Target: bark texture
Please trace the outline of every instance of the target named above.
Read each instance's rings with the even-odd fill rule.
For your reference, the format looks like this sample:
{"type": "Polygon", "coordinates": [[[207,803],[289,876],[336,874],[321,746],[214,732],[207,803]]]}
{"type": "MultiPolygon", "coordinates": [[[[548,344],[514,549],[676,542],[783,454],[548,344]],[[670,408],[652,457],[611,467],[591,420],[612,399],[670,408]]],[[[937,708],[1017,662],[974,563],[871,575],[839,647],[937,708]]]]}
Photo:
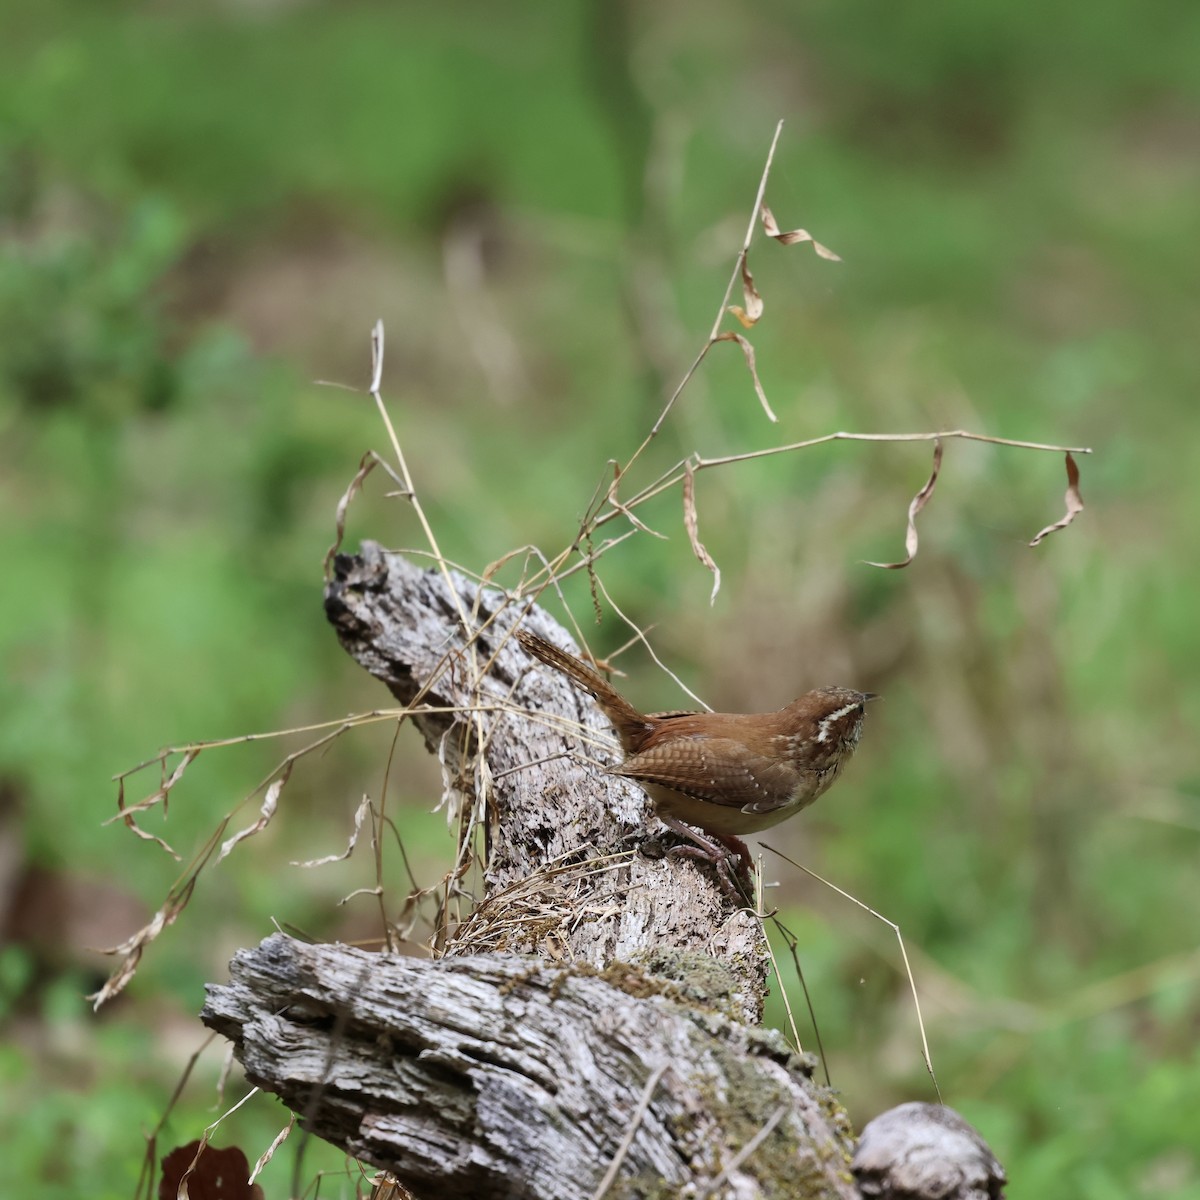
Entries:
{"type": "Polygon", "coordinates": [[[392,1172],[422,1200],[470,1197],[485,1200],[583,1200],[594,1195],[612,1162],[619,1163],[608,1197],[677,1196],[685,1184],[717,1184],[716,1195],[857,1198],[849,1167],[852,1145],[848,1121],[827,1092],[811,1082],[811,1060],[793,1053],[779,1034],[746,1025],[663,981],[619,965],[602,975],[496,954],[429,961],[388,957],[339,946],[306,945],[279,934],[235,958],[229,985],[211,989],[203,1020],[232,1040],[251,1080],[279,1094],[320,1137],[392,1172]]]}

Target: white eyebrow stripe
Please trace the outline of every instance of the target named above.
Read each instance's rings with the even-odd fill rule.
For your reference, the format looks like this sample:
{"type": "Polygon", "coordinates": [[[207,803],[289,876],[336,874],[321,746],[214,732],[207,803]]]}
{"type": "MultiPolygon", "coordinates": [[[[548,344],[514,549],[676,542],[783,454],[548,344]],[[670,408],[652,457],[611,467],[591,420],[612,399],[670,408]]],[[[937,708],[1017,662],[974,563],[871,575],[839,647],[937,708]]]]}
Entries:
{"type": "Polygon", "coordinates": [[[833,722],[861,707],[862,701],[853,701],[823,719],[819,724],[816,741],[821,744],[826,741],[829,734],[829,727],[833,722]]]}

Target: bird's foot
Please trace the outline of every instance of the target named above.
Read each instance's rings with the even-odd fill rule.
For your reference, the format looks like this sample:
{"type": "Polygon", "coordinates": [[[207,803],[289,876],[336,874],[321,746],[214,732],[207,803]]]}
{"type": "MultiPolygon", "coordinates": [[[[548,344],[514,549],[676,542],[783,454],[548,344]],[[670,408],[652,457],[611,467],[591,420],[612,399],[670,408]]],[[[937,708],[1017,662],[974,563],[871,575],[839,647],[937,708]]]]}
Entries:
{"type": "Polygon", "coordinates": [[[708,835],[677,819],[659,815],[664,824],[687,839],[690,845],[676,845],[667,851],[668,857],[685,857],[709,862],[714,866],[719,884],[727,896],[739,907],[747,906],[754,907],[752,898],[753,888],[750,867],[751,862],[750,853],[744,842],[730,835],[708,835]]]}

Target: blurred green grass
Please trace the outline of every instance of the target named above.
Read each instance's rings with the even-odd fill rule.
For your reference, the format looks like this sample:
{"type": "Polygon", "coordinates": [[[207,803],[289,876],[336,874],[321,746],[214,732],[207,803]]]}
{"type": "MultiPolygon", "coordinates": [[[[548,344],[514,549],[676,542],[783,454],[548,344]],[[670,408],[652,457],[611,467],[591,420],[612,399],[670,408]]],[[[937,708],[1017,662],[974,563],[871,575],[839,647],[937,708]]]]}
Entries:
{"type": "MultiPolygon", "coordinates": [[[[760,709],[836,676],[887,695],[840,793],[771,839],[899,923],[911,949],[943,1094],[982,1128],[1022,1196],[1200,1196],[1193,1118],[1200,1098],[1195,900],[1199,840],[1196,451],[1200,9],[1156,3],[766,5],[757,12],[515,5],[87,4],[0,5],[0,512],[9,583],[0,593],[2,814],[29,861],[65,880],[110,879],[153,909],[178,868],[100,821],[115,811],[109,776],[170,743],[330,720],[383,699],[338,651],[320,613],[320,567],[337,501],[364,450],[385,440],[368,405],[311,379],[366,380],[370,322],[388,324],[387,395],[446,554],[476,569],[522,543],[565,544],[609,458],[629,455],[702,341],[729,273],[776,118],[788,120],[767,198],[784,226],[804,224],[845,258],[840,266],[758,244],[752,262],[768,315],[752,336],[779,427],[766,425],[735,347],[717,346],[648,457],[644,479],[690,451],[723,454],[847,430],[954,428],[1097,447],[1082,463],[1087,513],[1036,551],[1022,543],[1061,511],[1060,459],[953,442],[909,572],[872,573],[861,560],[898,557],[906,503],[928,472],[928,448],[836,444],[699,477],[701,535],[725,572],[715,610],[670,495],[641,513],[671,540],[634,539],[607,558],[606,585],[709,702],[760,709]]],[[[96,963],[66,945],[14,939],[1,965],[10,1182],[47,1195],[128,1195],[141,1141],[200,1036],[188,1017],[232,950],[282,920],[332,935],[334,900],[371,879],[364,861],[322,876],[283,865],[341,848],[360,794],[381,789],[387,736],[357,735],[295,775],[271,833],[233,857],[149,955],[128,996],[95,1022],[81,1003],[96,963]]],[[[858,1119],[929,1090],[892,933],[875,921],[780,869],[836,1084],[858,1119]]],[[[200,759],[161,832],[187,852],[279,757],[262,744],[200,759]]],[[[413,738],[402,742],[405,839],[430,864],[446,854],[436,776],[413,738]]],[[[371,489],[351,512],[350,536],[419,544],[405,512],[371,489]]],[[[213,1116],[199,1079],[171,1123],[185,1143],[213,1116]]],[[[268,1102],[238,1128],[253,1159],[281,1122],[268,1102]]],[[[629,687],[648,707],[676,705],[678,695],[635,663],[629,687]]],[[[583,618],[591,605],[581,579],[567,597],[583,618]]],[[[625,640],[615,621],[596,634],[601,649],[625,640]]]]}

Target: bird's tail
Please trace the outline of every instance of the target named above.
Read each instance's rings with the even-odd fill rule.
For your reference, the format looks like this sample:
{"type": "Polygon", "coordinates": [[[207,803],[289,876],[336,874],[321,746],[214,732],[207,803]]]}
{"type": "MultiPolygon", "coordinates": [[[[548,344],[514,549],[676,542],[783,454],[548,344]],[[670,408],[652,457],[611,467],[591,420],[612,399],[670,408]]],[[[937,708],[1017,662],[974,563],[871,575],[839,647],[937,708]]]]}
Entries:
{"type": "Polygon", "coordinates": [[[612,723],[624,748],[628,753],[646,732],[647,720],[596,671],[584,662],[528,630],[518,629],[516,636],[524,649],[547,665],[566,675],[583,690],[592,695],[612,723]]]}

